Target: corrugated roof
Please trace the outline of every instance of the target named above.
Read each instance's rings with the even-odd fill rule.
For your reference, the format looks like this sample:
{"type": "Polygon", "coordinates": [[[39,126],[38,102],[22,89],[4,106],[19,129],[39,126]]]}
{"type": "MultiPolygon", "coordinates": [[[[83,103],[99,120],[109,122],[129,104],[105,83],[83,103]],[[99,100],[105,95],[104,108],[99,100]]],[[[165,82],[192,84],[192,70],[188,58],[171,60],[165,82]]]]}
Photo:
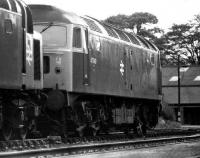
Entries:
{"type": "MultiPolygon", "coordinates": [[[[200,66],[193,66],[189,67],[181,67],[180,70],[180,94],[181,104],[195,104],[200,103],[200,66]]],[[[164,100],[170,104],[177,104],[178,102],[178,71],[177,67],[166,67],[162,68],[162,84],[163,86],[162,91],[164,95],[164,100]]]]}
{"type": "MultiPolygon", "coordinates": [[[[180,79],[181,85],[185,85],[189,86],[190,85],[200,85],[200,79],[199,81],[197,77],[200,76],[200,67],[196,66],[192,66],[194,67],[181,67],[180,70],[180,79]]],[[[173,78],[178,78],[178,71],[177,67],[166,67],[162,68],[162,85],[165,86],[174,85],[174,86],[178,84],[177,80],[175,81],[173,81],[173,78]]]]}

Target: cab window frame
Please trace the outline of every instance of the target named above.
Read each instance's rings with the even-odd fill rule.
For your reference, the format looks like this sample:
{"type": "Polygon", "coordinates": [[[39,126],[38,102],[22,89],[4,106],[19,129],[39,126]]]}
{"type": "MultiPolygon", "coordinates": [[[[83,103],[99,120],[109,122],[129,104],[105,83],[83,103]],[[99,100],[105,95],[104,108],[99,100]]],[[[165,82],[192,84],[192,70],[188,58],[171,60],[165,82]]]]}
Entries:
{"type": "Polygon", "coordinates": [[[4,20],[5,32],[7,34],[12,34],[14,30],[12,20],[10,19],[6,19],[4,20]]]}
{"type": "MultiPolygon", "coordinates": [[[[51,42],[47,40],[47,42],[50,44],[48,44],[44,41],[45,39],[43,36],[43,47],[56,48],[64,48],[68,47],[68,26],[66,25],[61,24],[57,23],[53,24],[52,23],[51,27],[50,27],[41,33],[42,35],[42,36],[48,32],[45,32],[50,30],[48,29],[57,28],[62,28],[65,33],[61,34],[66,36],[62,36],[64,37],[62,38],[66,40],[62,43],[55,43],[55,45],[52,45],[52,43],[49,43],[51,42]]],[[[36,32],[41,32],[43,29],[44,28],[50,24],[48,23],[44,22],[46,23],[35,23],[33,24],[34,28],[34,30],[38,31],[36,32]],[[39,29],[35,27],[37,27],[42,27],[39,29]]]]}
{"type": "Polygon", "coordinates": [[[27,28],[27,32],[31,34],[33,34],[33,25],[32,14],[30,8],[29,9],[26,5],[25,10],[26,8],[26,13],[27,17],[26,15],[27,28]]]}
{"type": "Polygon", "coordinates": [[[50,56],[44,55],[43,58],[43,73],[45,74],[49,74],[51,70],[50,63],[50,56]]]}
{"type": "Polygon", "coordinates": [[[82,36],[82,31],[81,27],[77,26],[75,26],[74,25],[73,29],[72,33],[73,31],[72,36],[72,47],[76,49],[79,49],[83,47],[82,36]],[[78,29],[78,33],[77,31],[78,29]]]}

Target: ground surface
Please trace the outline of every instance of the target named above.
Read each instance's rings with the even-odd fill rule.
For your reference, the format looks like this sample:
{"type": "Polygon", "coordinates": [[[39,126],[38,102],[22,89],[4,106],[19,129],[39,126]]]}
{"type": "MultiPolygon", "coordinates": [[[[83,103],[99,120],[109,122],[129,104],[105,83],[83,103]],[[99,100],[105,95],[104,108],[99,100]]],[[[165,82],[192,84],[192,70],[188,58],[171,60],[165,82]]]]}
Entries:
{"type": "Polygon", "coordinates": [[[196,142],[194,143],[190,143],[172,144],[160,147],[151,148],[145,149],[137,149],[129,151],[119,151],[107,153],[88,154],[75,156],[65,156],[65,158],[200,158],[200,142],[196,142]]]}

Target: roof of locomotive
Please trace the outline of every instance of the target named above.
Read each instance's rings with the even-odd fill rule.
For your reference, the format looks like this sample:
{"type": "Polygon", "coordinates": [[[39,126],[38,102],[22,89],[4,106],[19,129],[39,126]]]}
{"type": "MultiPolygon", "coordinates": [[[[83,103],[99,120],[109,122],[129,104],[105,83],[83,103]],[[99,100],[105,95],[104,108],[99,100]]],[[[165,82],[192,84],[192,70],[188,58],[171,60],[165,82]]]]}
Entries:
{"type": "Polygon", "coordinates": [[[29,5],[30,8],[32,12],[33,17],[33,21],[36,22],[55,22],[71,24],[78,24],[87,26],[87,25],[84,20],[74,13],[67,12],[56,7],[48,5],[29,5]]]}
{"type": "Polygon", "coordinates": [[[77,24],[85,26],[88,26],[90,30],[100,34],[124,41],[133,44],[149,49],[156,51],[158,51],[157,47],[153,44],[147,40],[139,36],[127,32],[110,25],[97,20],[93,18],[87,16],[81,17],[77,15],[74,13],[67,12],[53,6],[47,5],[29,5],[33,14],[33,21],[36,22],[54,22],[72,24],[77,24]]]}
{"type": "Polygon", "coordinates": [[[136,35],[133,33],[128,32],[116,27],[112,25],[98,20],[88,16],[83,16],[85,17],[82,17],[85,21],[90,29],[91,30],[98,33],[103,34],[105,35],[105,31],[107,36],[112,37],[116,39],[118,39],[126,42],[140,46],[144,48],[150,49],[156,51],[158,51],[158,48],[152,43],[146,39],[140,36],[136,35]]]}

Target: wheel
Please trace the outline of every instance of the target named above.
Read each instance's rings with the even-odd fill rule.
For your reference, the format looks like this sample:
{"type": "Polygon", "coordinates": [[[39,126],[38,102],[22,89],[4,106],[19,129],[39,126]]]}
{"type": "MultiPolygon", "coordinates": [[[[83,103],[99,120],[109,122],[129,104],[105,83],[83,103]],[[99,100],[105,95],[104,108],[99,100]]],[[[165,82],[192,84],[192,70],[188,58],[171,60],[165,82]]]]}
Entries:
{"type": "Polygon", "coordinates": [[[17,132],[19,139],[25,140],[24,139],[26,138],[28,131],[29,130],[25,127],[21,127],[23,128],[19,128],[18,127],[17,132]]]}
{"type": "Polygon", "coordinates": [[[143,135],[142,125],[140,123],[135,127],[134,131],[138,136],[142,137],[143,135]]]}
{"type": "Polygon", "coordinates": [[[92,128],[91,131],[92,129],[92,134],[91,132],[92,136],[96,136],[97,136],[97,135],[99,131],[100,127],[96,128],[92,128]]]}
{"type": "Polygon", "coordinates": [[[87,125],[81,125],[83,126],[79,126],[76,130],[78,134],[79,137],[83,137],[85,133],[84,131],[86,126],[87,125]]]}
{"type": "Polygon", "coordinates": [[[93,128],[92,135],[93,136],[97,136],[98,131],[94,129],[93,128]]]}
{"type": "Polygon", "coordinates": [[[124,134],[128,135],[130,133],[130,129],[128,128],[124,128],[123,131],[124,134]]]}
{"type": "Polygon", "coordinates": [[[133,128],[135,135],[136,133],[139,137],[143,137],[146,133],[146,128],[145,124],[141,121],[139,120],[141,119],[136,119],[134,125],[133,123],[133,128]]]}
{"type": "Polygon", "coordinates": [[[12,139],[13,135],[14,131],[13,133],[13,128],[10,126],[8,122],[4,122],[2,129],[2,135],[3,139],[7,141],[11,139],[12,139]]]}

